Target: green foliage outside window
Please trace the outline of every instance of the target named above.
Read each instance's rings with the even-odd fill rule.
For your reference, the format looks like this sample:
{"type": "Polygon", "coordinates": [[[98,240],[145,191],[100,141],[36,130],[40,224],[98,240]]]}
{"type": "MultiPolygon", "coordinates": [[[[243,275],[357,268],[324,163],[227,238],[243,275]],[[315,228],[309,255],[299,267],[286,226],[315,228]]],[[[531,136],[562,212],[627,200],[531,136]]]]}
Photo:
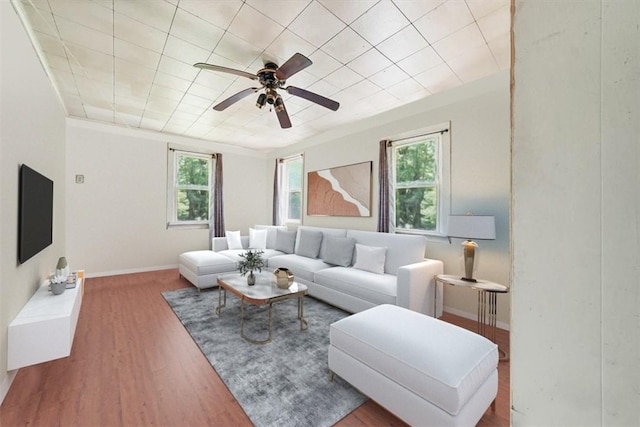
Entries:
{"type": "Polygon", "coordinates": [[[422,142],[400,146],[395,149],[396,180],[395,191],[395,216],[396,228],[432,231],[436,230],[437,224],[437,139],[429,139],[422,142]]]}
{"type": "Polygon", "coordinates": [[[303,165],[302,158],[286,162],[287,196],[287,219],[294,219],[301,220],[301,198],[302,200],[303,165]]]}
{"type": "Polygon", "coordinates": [[[178,155],[177,182],[177,219],[180,221],[204,221],[209,219],[209,209],[210,185],[209,180],[210,174],[211,160],[207,158],[178,155]]]}

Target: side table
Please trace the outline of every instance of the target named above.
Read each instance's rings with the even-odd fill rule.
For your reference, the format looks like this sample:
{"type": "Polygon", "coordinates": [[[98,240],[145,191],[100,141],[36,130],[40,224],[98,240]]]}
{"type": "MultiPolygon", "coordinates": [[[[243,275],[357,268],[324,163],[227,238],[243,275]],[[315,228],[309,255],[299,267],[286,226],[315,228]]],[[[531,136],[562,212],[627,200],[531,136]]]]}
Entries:
{"type": "MultiPolygon", "coordinates": [[[[478,279],[476,282],[462,280],[460,276],[452,275],[437,275],[435,278],[436,282],[440,282],[444,284],[452,286],[469,288],[478,291],[477,321],[478,333],[496,343],[497,294],[502,293],[508,293],[508,288],[504,285],[485,280],[478,279]]],[[[501,362],[509,360],[509,354],[498,347],[501,362]]],[[[437,285],[434,290],[437,294],[437,285]]]]}

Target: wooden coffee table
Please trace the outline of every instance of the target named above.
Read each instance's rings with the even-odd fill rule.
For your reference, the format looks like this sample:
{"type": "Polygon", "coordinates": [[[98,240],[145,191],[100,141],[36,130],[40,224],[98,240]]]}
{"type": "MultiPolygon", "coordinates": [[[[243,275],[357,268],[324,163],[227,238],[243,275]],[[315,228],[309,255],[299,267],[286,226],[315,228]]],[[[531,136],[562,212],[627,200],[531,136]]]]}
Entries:
{"type": "Polygon", "coordinates": [[[241,314],[240,319],[240,334],[242,338],[249,342],[256,344],[264,344],[271,341],[272,329],[272,305],[277,302],[289,299],[298,298],[298,319],[300,322],[300,331],[308,329],[308,324],[304,316],[304,296],[308,289],[306,285],[295,282],[287,289],[279,289],[272,281],[273,274],[269,272],[262,272],[260,273],[255,273],[256,278],[255,285],[249,286],[247,283],[247,277],[237,273],[225,274],[219,275],[217,280],[219,293],[219,301],[216,310],[216,314],[220,317],[222,308],[226,306],[226,297],[227,291],[234,295],[240,299],[241,314]],[[268,305],[268,337],[264,340],[257,340],[247,337],[244,333],[244,305],[245,301],[254,305],[268,305]]]}

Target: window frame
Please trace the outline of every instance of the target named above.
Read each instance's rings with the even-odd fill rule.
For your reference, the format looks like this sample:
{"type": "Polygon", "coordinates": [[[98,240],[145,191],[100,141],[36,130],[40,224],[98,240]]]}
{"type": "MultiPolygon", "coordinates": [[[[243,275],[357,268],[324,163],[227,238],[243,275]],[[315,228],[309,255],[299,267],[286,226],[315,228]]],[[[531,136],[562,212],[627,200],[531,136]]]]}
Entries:
{"type": "Polygon", "coordinates": [[[167,228],[200,228],[204,229],[209,228],[209,218],[202,220],[179,220],[177,203],[178,197],[178,192],[183,189],[188,189],[205,190],[209,192],[209,216],[211,213],[211,197],[213,197],[214,187],[215,153],[204,150],[200,150],[188,147],[177,146],[172,144],[168,144],[167,157],[167,228]],[[194,187],[190,185],[181,185],[177,182],[179,166],[179,157],[184,156],[207,160],[209,166],[208,175],[208,189],[201,186],[194,187]]]}
{"type": "Polygon", "coordinates": [[[298,154],[281,159],[280,164],[280,204],[279,208],[282,215],[282,220],[283,224],[301,224],[304,213],[304,184],[305,180],[304,171],[304,158],[303,154],[298,154]],[[298,161],[301,163],[301,168],[300,187],[299,191],[300,195],[300,219],[289,218],[289,194],[297,190],[293,190],[289,189],[288,164],[298,161]]]}
{"type": "Polygon", "coordinates": [[[448,224],[448,217],[451,211],[451,155],[450,124],[449,122],[424,128],[408,133],[401,134],[389,139],[388,151],[389,163],[389,187],[390,231],[399,234],[413,234],[422,235],[433,240],[447,240],[446,232],[448,224]],[[437,137],[436,174],[436,230],[398,228],[396,225],[396,148],[419,143],[433,137],[437,137]]]}

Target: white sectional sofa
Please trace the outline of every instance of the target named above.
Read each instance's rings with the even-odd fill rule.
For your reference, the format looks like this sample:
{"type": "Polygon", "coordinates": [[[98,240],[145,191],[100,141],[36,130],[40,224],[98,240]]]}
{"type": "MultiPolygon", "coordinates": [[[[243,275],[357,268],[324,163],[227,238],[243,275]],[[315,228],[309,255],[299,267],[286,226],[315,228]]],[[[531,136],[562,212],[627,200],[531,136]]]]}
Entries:
{"type": "MultiPolygon", "coordinates": [[[[288,231],[283,227],[255,226],[267,229],[266,249],[263,249],[269,271],[282,266],[292,271],[296,280],[308,286],[310,295],[350,312],[355,313],[383,304],[393,304],[432,316],[439,317],[442,313],[442,286],[434,281],[435,275],[443,273],[443,263],[437,260],[425,258],[426,240],[423,236],[382,233],[355,230],[299,226],[296,232],[288,231]]],[[[180,273],[198,287],[215,286],[215,278],[222,268],[230,272],[228,260],[238,262],[240,254],[251,247],[249,236],[242,236],[242,249],[229,249],[227,237],[214,238],[212,243],[213,251],[202,251],[188,252],[180,256],[180,273]],[[208,275],[203,281],[205,271],[208,275]]]]}

